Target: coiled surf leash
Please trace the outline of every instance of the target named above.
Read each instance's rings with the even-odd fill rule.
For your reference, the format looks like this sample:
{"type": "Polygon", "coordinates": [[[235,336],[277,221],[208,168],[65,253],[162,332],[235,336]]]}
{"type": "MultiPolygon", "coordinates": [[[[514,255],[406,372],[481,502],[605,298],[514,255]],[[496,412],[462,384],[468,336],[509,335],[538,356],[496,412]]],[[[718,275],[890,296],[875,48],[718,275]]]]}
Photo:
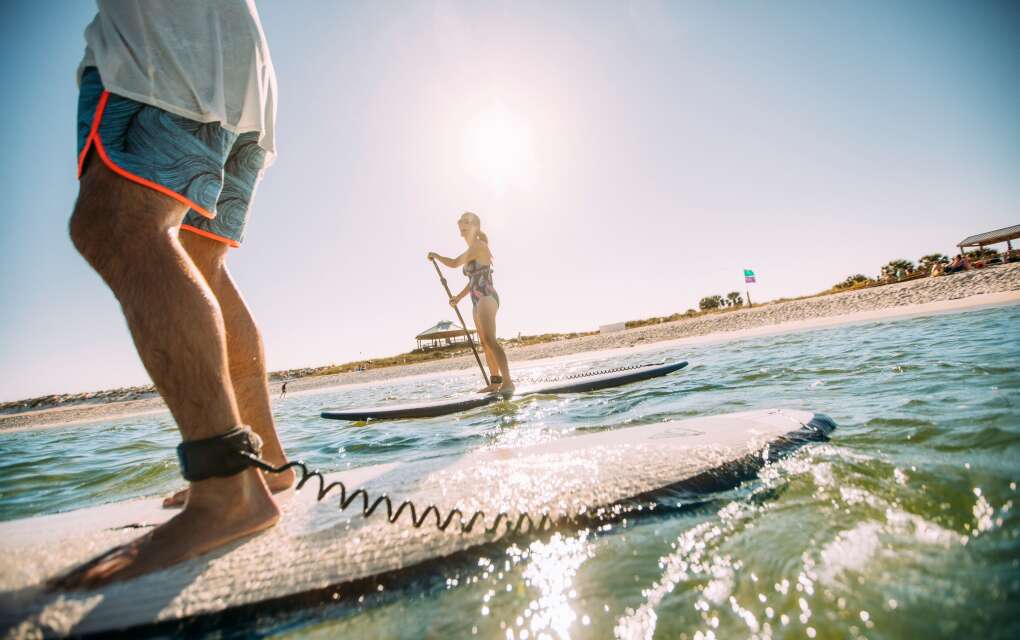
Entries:
{"type": "MultiPolygon", "coordinates": [[[[434,504],[427,505],[419,514],[419,507],[408,499],[398,503],[385,494],[372,499],[365,489],[351,490],[343,481],[335,480],[328,483],[326,477],[317,470],[312,470],[302,461],[290,461],[276,467],[261,458],[262,439],[246,425],[240,425],[227,432],[207,439],[187,441],[178,444],[177,451],[182,475],[189,483],[216,477],[230,477],[253,466],[264,472],[278,474],[291,469],[299,470],[301,476],[294,489],[299,490],[313,479],[318,480],[317,501],[321,501],[333,491],[339,491],[340,509],[345,510],[360,500],[360,511],[365,518],[384,508],[388,522],[395,523],[407,512],[413,527],[420,528],[431,520],[440,531],[446,531],[456,522],[461,533],[471,533],[480,521],[485,522],[486,512],[477,511],[468,516],[457,507],[444,513],[434,504]]],[[[501,511],[484,531],[488,534],[496,534],[502,525],[505,534],[517,534],[550,530],[554,523],[547,513],[536,519],[529,513],[522,513],[515,517],[501,511]]]]}
{"type": "MultiPolygon", "coordinates": [[[[754,477],[763,463],[760,454],[749,454],[743,458],[728,464],[726,477],[720,478],[709,472],[636,495],[611,504],[589,509],[555,520],[546,512],[538,518],[524,511],[515,517],[505,512],[498,513],[490,526],[484,528],[482,533],[494,537],[544,534],[561,527],[601,525],[627,518],[684,513],[706,502],[706,495],[729,489],[743,480],[754,477]]],[[[268,473],[281,473],[289,469],[298,469],[302,475],[293,489],[300,490],[312,479],[317,479],[316,500],[321,501],[334,491],[339,491],[339,510],[345,511],[360,498],[360,504],[355,505],[366,519],[382,508],[388,522],[395,525],[406,512],[409,524],[417,529],[431,523],[442,533],[453,527],[462,534],[471,533],[487,516],[483,510],[474,511],[469,518],[457,507],[444,513],[437,505],[429,504],[419,513],[417,504],[407,499],[398,503],[384,494],[373,499],[365,489],[350,490],[343,481],[335,480],[328,483],[326,478],[319,470],[310,470],[303,461],[292,461],[276,467],[251,453],[241,453],[250,465],[268,473]]]]}
{"type": "MultiPolygon", "coordinates": [[[[461,533],[467,534],[473,531],[480,521],[484,522],[487,516],[484,511],[476,511],[468,518],[459,508],[450,509],[445,515],[435,504],[429,504],[419,513],[418,508],[411,500],[405,500],[397,503],[386,494],[380,495],[373,500],[365,489],[350,490],[342,480],[327,481],[326,477],[318,470],[310,470],[303,461],[291,461],[277,467],[270,464],[251,452],[238,452],[249,461],[249,465],[269,473],[281,473],[291,469],[299,469],[301,476],[295,486],[295,491],[302,489],[308,482],[314,479],[318,481],[316,500],[321,501],[334,490],[339,491],[339,507],[343,512],[360,498],[360,512],[366,519],[383,507],[387,521],[395,525],[404,513],[408,513],[410,524],[415,528],[422,528],[431,519],[437,529],[444,532],[456,522],[461,533]]],[[[484,534],[496,534],[502,524],[504,536],[549,531],[555,524],[548,514],[544,514],[536,521],[529,513],[521,513],[516,518],[505,512],[499,512],[492,524],[484,529],[484,534]]]]}

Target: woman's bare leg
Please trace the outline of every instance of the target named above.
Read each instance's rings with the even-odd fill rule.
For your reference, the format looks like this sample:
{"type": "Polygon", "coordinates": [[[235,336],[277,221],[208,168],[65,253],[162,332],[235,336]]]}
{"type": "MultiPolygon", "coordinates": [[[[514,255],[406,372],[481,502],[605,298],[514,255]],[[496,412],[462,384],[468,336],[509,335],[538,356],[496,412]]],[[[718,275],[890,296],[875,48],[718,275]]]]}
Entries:
{"type": "Polygon", "coordinates": [[[491,383],[491,377],[500,375],[498,365],[490,347],[481,339],[480,321],[477,306],[474,306],[473,313],[475,326],[478,331],[479,341],[483,350],[490,377],[490,384],[479,390],[479,393],[490,393],[498,389],[500,383],[491,383]]]}
{"type": "Polygon", "coordinates": [[[500,392],[511,392],[514,388],[510,373],[508,361],[504,350],[496,338],[496,328],[495,317],[498,310],[498,304],[494,298],[489,295],[480,299],[476,307],[477,315],[477,326],[480,339],[487,350],[491,350],[496,367],[502,377],[503,381],[499,388],[500,392]]]}

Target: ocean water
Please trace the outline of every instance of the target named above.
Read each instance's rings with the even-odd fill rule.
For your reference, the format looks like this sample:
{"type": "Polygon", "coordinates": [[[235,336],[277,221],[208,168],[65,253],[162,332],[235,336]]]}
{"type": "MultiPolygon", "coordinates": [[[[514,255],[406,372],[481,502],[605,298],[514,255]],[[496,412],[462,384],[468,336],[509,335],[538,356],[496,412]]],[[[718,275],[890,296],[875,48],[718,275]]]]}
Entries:
{"type": "MultiPolygon", "coordinates": [[[[806,637],[811,638],[1020,637],[1020,521],[1017,517],[1020,447],[1020,305],[890,321],[607,357],[521,365],[515,374],[525,380],[658,360],[689,359],[691,367],[665,378],[591,394],[525,399],[452,417],[354,426],[318,418],[319,408],[453,395],[478,385],[476,372],[289,396],[274,405],[278,426],[290,454],[326,471],[463,453],[479,447],[523,445],[566,437],[579,430],[614,429],[665,420],[771,407],[810,409],[830,415],[839,424],[829,443],[809,445],[733,490],[708,496],[684,510],[615,526],[610,531],[568,530],[485,551],[411,583],[352,604],[330,605],[255,619],[209,634],[215,637],[356,638],[691,638],[806,637]]],[[[173,450],[178,433],[167,415],[150,415],[98,424],[0,435],[0,519],[6,520],[164,492],[180,486],[173,450]]]]}

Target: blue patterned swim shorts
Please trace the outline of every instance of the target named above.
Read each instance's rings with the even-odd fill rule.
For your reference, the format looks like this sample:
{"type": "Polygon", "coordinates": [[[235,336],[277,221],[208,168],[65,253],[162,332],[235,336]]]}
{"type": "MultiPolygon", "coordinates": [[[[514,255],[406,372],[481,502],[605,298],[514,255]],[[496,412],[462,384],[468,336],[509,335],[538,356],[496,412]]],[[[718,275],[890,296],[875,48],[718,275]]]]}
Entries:
{"type": "Polygon", "coordinates": [[[226,130],[217,123],[200,123],[106,91],[96,68],[90,67],[83,72],[80,84],[77,125],[78,131],[78,177],[82,175],[90,150],[94,149],[104,164],[118,175],[168,196],[189,207],[180,228],[236,247],[242,242],[251,202],[265,165],[266,153],[258,144],[258,132],[238,134],[226,130]]]}

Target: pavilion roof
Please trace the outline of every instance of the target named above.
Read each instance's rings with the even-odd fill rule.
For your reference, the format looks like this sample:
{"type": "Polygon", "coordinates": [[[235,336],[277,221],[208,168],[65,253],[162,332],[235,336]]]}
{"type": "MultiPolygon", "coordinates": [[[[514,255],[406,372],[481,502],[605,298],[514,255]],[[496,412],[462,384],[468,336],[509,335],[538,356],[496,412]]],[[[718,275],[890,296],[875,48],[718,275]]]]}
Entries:
{"type": "Polygon", "coordinates": [[[971,236],[966,238],[956,245],[961,248],[972,246],[983,246],[1020,238],[1020,224],[971,236]]]}
{"type": "MultiPolygon", "coordinates": [[[[431,340],[458,337],[466,335],[463,328],[449,320],[442,320],[435,325],[424,331],[416,336],[416,340],[431,340]]],[[[475,330],[467,330],[471,333],[475,333],[475,330]]]]}

